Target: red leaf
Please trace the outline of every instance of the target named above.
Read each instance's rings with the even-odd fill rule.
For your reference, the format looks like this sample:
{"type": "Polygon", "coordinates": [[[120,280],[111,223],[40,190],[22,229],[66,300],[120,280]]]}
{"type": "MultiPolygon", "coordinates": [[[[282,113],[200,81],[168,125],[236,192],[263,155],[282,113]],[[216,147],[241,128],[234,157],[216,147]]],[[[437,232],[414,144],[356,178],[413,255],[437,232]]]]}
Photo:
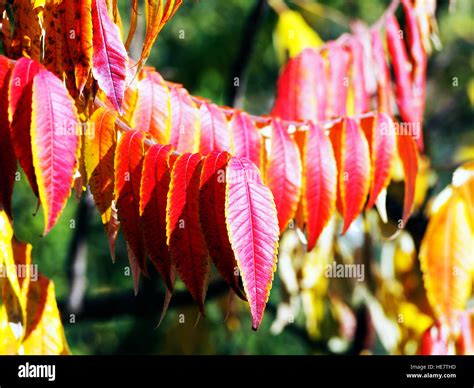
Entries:
{"type": "Polygon", "coordinates": [[[16,170],[16,158],[10,138],[10,125],[8,115],[8,91],[9,79],[11,72],[9,61],[6,57],[0,55],[0,140],[0,191],[0,209],[4,209],[9,218],[12,218],[11,200],[12,196],[16,170]]]}
{"type": "MultiPolygon", "coordinates": [[[[144,155],[144,136],[141,132],[131,131],[122,135],[117,146],[115,156],[115,194],[119,221],[120,221],[124,235],[129,247],[129,259],[132,269],[137,266],[142,271],[146,274],[146,255],[141,226],[139,212],[141,175],[144,155]]],[[[135,271],[134,277],[135,293],[138,289],[138,284],[139,272],[135,271]]]]}
{"type": "Polygon", "coordinates": [[[157,142],[161,144],[165,144],[169,141],[170,113],[170,91],[160,74],[156,72],[150,72],[147,77],[139,81],[138,87],[139,91],[137,105],[134,114],[134,128],[138,131],[150,133],[157,142]]]}
{"type": "Polygon", "coordinates": [[[257,330],[261,322],[272,284],[273,273],[276,269],[277,254],[279,231],[277,214],[272,194],[269,188],[264,185],[258,169],[248,158],[241,158],[233,157],[227,164],[226,215],[227,227],[230,240],[242,278],[245,292],[249,301],[252,318],[252,329],[257,330]]]}
{"type": "Polygon", "coordinates": [[[391,168],[396,147],[395,131],[393,125],[392,119],[386,114],[380,113],[375,116],[366,117],[361,120],[361,126],[368,141],[371,164],[369,199],[366,208],[369,209],[374,205],[380,192],[389,185],[391,168]]]}
{"type": "Polygon", "coordinates": [[[71,191],[80,145],[80,139],[78,135],[79,119],[78,119],[74,102],[68,93],[62,81],[47,70],[40,70],[33,79],[31,135],[33,162],[34,169],[39,191],[39,197],[43,206],[45,223],[44,234],[46,235],[55,224],[66,203],[71,191]]]}
{"type": "Polygon", "coordinates": [[[372,59],[375,67],[375,71],[377,82],[377,111],[392,115],[392,109],[391,102],[392,94],[390,72],[379,30],[373,30],[371,33],[372,59]]]}
{"type": "Polygon", "coordinates": [[[11,136],[12,144],[20,165],[23,169],[26,175],[35,195],[39,197],[37,182],[33,166],[33,161],[31,145],[31,136],[30,132],[31,124],[32,92],[33,78],[43,67],[38,63],[23,56],[17,61],[12,73],[10,81],[10,89],[9,116],[11,124],[11,136]]]}
{"type": "Polygon", "coordinates": [[[204,102],[200,107],[201,134],[200,137],[200,154],[205,155],[212,151],[231,151],[231,138],[229,124],[223,112],[214,104],[204,102]]]}
{"type": "Polygon", "coordinates": [[[328,117],[341,117],[346,115],[346,110],[349,80],[349,54],[344,48],[344,47],[336,43],[331,43],[327,49],[327,57],[329,64],[329,86],[328,84],[329,99],[330,100],[328,117]]]}
{"type": "Polygon", "coordinates": [[[362,210],[368,193],[370,180],[370,160],[368,143],[361,129],[355,120],[351,118],[345,118],[331,128],[330,137],[333,146],[338,172],[338,176],[337,207],[344,219],[343,234],[346,232],[352,222],[359,214],[362,210]]]}
{"type": "Polygon", "coordinates": [[[237,265],[227,232],[225,213],[225,204],[226,182],[225,176],[226,168],[230,155],[224,151],[223,152],[211,151],[204,160],[201,176],[200,187],[201,192],[200,197],[200,215],[202,228],[205,236],[210,256],[224,280],[231,286],[234,291],[241,299],[246,300],[245,296],[239,284],[239,277],[236,273],[237,265]]]}
{"type": "Polygon", "coordinates": [[[280,233],[284,231],[295,214],[300,196],[301,192],[302,178],[302,169],[299,149],[287,130],[283,128],[280,120],[274,119],[272,123],[271,151],[268,162],[266,172],[266,184],[272,191],[277,211],[279,223],[280,233]]]}
{"type": "Polygon", "coordinates": [[[144,158],[140,189],[140,212],[145,240],[145,245],[152,261],[164,280],[169,291],[173,292],[174,282],[174,270],[169,250],[166,239],[166,216],[167,196],[170,184],[170,168],[168,164],[168,160],[172,150],[172,146],[156,144],[149,148],[144,158]]]}
{"type": "Polygon", "coordinates": [[[233,136],[234,148],[234,156],[241,158],[247,158],[259,167],[262,163],[263,155],[262,139],[255,125],[248,114],[240,111],[236,111],[233,116],[230,123],[233,136]]]}
{"type": "Polygon", "coordinates": [[[167,241],[170,248],[171,256],[176,265],[179,275],[195,300],[198,304],[200,310],[204,315],[204,302],[207,285],[207,279],[209,272],[209,266],[208,253],[203,232],[200,225],[199,204],[199,188],[202,163],[200,154],[187,153],[180,156],[174,163],[171,175],[171,181],[167,204],[167,241]]]}
{"type": "Polygon", "coordinates": [[[411,135],[398,134],[397,139],[397,146],[398,154],[401,160],[403,168],[405,180],[404,188],[404,206],[402,218],[403,225],[405,225],[411,213],[413,207],[416,183],[416,178],[418,170],[418,154],[416,144],[411,135]]]}
{"type": "Polygon", "coordinates": [[[199,140],[200,122],[199,111],[196,105],[193,101],[187,90],[181,87],[173,87],[171,90],[171,129],[170,142],[177,151],[181,153],[192,152],[197,152],[199,148],[199,140]]]}
{"type": "Polygon", "coordinates": [[[449,355],[449,335],[447,327],[439,324],[435,324],[425,331],[421,340],[420,355],[449,355]]]}
{"type": "Polygon", "coordinates": [[[286,120],[324,120],[326,116],[326,88],[324,72],[324,62],[320,54],[314,50],[309,48],[302,51],[299,55],[294,58],[289,60],[278,79],[277,96],[273,110],[271,115],[286,120]]]}
{"type": "Polygon", "coordinates": [[[308,236],[308,252],[313,249],[322,231],[327,224],[335,210],[335,206],[337,187],[337,168],[333,150],[330,142],[328,138],[320,127],[314,124],[310,124],[308,132],[307,139],[303,154],[304,177],[303,196],[303,201],[304,217],[306,221],[306,228],[308,236]]]}
{"type": "Polygon", "coordinates": [[[348,44],[351,55],[351,84],[354,95],[354,113],[357,114],[364,113],[370,110],[370,96],[366,89],[366,83],[364,75],[364,49],[361,41],[355,36],[350,39],[348,44]]]}
{"type": "Polygon", "coordinates": [[[126,76],[128,60],[127,52],[122,42],[119,28],[113,22],[109,17],[105,0],[93,0],[92,5],[93,41],[92,72],[100,87],[105,93],[116,110],[122,114],[122,105],[124,97],[126,76]]]}

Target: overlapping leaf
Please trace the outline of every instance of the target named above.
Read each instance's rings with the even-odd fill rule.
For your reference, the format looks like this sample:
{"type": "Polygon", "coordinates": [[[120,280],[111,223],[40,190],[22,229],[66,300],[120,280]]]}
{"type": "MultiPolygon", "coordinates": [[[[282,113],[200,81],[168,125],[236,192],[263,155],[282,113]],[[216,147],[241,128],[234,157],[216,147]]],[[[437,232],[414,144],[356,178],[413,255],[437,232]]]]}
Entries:
{"type": "Polygon", "coordinates": [[[261,166],[263,157],[263,142],[254,123],[246,112],[236,111],[231,120],[230,125],[233,137],[233,141],[234,155],[240,158],[246,158],[253,162],[256,166],[261,166]]]}
{"type": "Polygon", "coordinates": [[[138,96],[137,105],[133,117],[133,126],[135,130],[149,133],[159,144],[165,144],[169,141],[170,131],[170,122],[171,118],[170,111],[170,91],[163,79],[157,72],[150,72],[147,77],[139,81],[138,88],[138,96]]]}
{"type": "Polygon", "coordinates": [[[356,121],[351,118],[346,118],[333,126],[330,131],[330,138],[333,146],[338,172],[338,185],[336,205],[338,210],[344,219],[343,229],[342,233],[345,233],[354,219],[359,215],[364,205],[369,188],[370,180],[370,159],[368,143],[361,129],[356,121]]]}
{"type": "Polygon", "coordinates": [[[149,148],[144,158],[140,189],[140,214],[143,226],[143,231],[145,240],[145,244],[151,260],[163,278],[169,291],[172,291],[174,286],[174,267],[172,263],[166,236],[166,218],[167,196],[170,184],[170,168],[168,163],[172,148],[170,145],[165,146],[157,144],[149,148]]]}
{"type": "Polygon", "coordinates": [[[54,225],[63,209],[70,194],[79,151],[80,141],[78,134],[79,123],[74,102],[68,93],[64,85],[60,80],[47,70],[40,70],[33,79],[31,131],[31,139],[34,171],[37,179],[40,200],[43,206],[45,223],[44,234],[48,233],[54,225]]]}
{"type": "Polygon", "coordinates": [[[224,280],[231,286],[234,291],[240,298],[245,299],[245,296],[239,284],[238,268],[232,248],[228,237],[225,214],[226,174],[226,168],[230,155],[226,152],[211,151],[206,157],[203,164],[200,183],[200,219],[210,256],[224,280]]]}
{"type": "Polygon", "coordinates": [[[336,43],[330,43],[327,48],[327,59],[329,63],[329,69],[328,86],[327,88],[329,96],[328,117],[342,117],[346,115],[346,108],[349,85],[349,70],[350,58],[349,54],[343,46],[336,43]]]}
{"type": "Polygon", "coordinates": [[[170,142],[177,151],[181,153],[192,152],[197,152],[199,148],[200,118],[199,111],[196,105],[192,100],[187,90],[181,87],[173,87],[171,90],[171,129],[170,142]]]}
{"type": "Polygon", "coordinates": [[[396,138],[397,140],[397,151],[402,164],[404,175],[404,200],[402,220],[403,226],[405,225],[411,213],[413,207],[416,184],[416,178],[418,170],[418,154],[416,144],[412,136],[404,134],[398,134],[396,138]]]}
{"type": "Polygon", "coordinates": [[[127,243],[130,263],[134,280],[135,293],[138,291],[138,284],[140,271],[146,272],[146,255],[140,219],[139,209],[140,199],[140,187],[144,153],[144,135],[136,131],[131,131],[122,135],[117,146],[115,154],[115,194],[118,216],[127,243]]]}
{"type": "Polygon", "coordinates": [[[322,231],[329,221],[335,209],[336,196],[337,190],[337,168],[333,150],[330,141],[321,128],[314,123],[309,126],[307,139],[303,153],[304,182],[303,187],[303,202],[304,216],[308,238],[308,252],[313,249],[322,231]]]}
{"type": "Polygon", "coordinates": [[[186,153],[178,157],[173,166],[167,204],[167,241],[170,248],[172,259],[182,280],[199,306],[200,312],[204,314],[204,302],[207,285],[207,279],[209,272],[209,266],[208,253],[203,232],[200,225],[199,202],[199,190],[202,161],[199,154],[186,153]]]}
{"type": "Polygon", "coordinates": [[[230,240],[242,278],[245,292],[250,305],[252,317],[252,329],[257,330],[261,322],[273,280],[273,273],[276,269],[276,264],[279,230],[276,209],[271,191],[263,183],[258,169],[249,159],[233,157],[228,163],[227,170],[227,179],[226,200],[225,204],[227,228],[230,240]]]}
{"type": "Polygon", "coordinates": [[[4,210],[11,219],[12,215],[11,202],[16,169],[16,159],[10,137],[10,125],[8,117],[8,88],[11,71],[8,59],[4,56],[0,56],[0,140],[0,171],[3,171],[0,175],[0,210],[4,210]]]}
{"type": "Polygon", "coordinates": [[[100,108],[95,111],[90,120],[93,131],[85,136],[85,167],[87,174],[91,191],[94,197],[95,203],[101,215],[103,225],[108,225],[111,218],[111,208],[114,195],[114,160],[116,144],[116,136],[115,121],[118,113],[105,108],[100,108]]]}
{"type": "Polygon", "coordinates": [[[37,183],[33,165],[33,159],[31,145],[31,136],[30,132],[31,124],[32,94],[33,78],[43,67],[37,62],[23,57],[17,61],[12,71],[10,82],[9,105],[9,116],[11,124],[11,138],[14,150],[20,165],[23,169],[35,194],[39,196],[37,183]]]}
{"type": "Polygon", "coordinates": [[[121,114],[125,88],[125,84],[128,61],[128,55],[122,42],[119,28],[110,18],[107,12],[107,6],[105,0],[92,0],[93,47],[92,64],[92,72],[100,87],[105,93],[116,110],[121,114]]]}
{"type": "Polygon", "coordinates": [[[272,191],[277,211],[279,224],[280,234],[284,231],[295,214],[300,196],[302,183],[302,168],[300,155],[298,147],[295,142],[286,129],[284,129],[280,120],[274,119],[272,123],[271,152],[268,159],[265,178],[267,186],[272,191]]]}
{"type": "Polygon", "coordinates": [[[205,155],[212,151],[231,151],[231,134],[229,125],[224,113],[214,104],[205,102],[203,102],[200,107],[200,121],[201,125],[200,144],[200,154],[205,155]]]}

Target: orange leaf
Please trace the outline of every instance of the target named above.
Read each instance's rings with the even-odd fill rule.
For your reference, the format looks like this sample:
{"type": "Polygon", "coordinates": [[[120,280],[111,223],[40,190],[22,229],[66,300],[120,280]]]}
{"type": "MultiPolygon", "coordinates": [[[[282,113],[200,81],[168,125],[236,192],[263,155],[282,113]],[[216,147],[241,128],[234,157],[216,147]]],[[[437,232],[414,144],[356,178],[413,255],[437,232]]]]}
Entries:
{"type": "Polygon", "coordinates": [[[344,224],[342,234],[346,232],[352,222],[359,214],[362,210],[368,193],[370,181],[370,160],[368,143],[361,129],[355,120],[351,118],[345,118],[331,128],[330,137],[333,146],[338,172],[338,176],[337,207],[344,220],[344,224]]]}
{"type": "Polygon", "coordinates": [[[388,115],[379,112],[377,115],[363,118],[360,123],[363,130],[368,141],[371,164],[369,199],[366,208],[369,209],[374,205],[380,192],[388,186],[390,179],[390,173],[396,149],[396,142],[395,133],[392,120],[388,115]]]}
{"type": "Polygon", "coordinates": [[[397,149],[402,165],[404,173],[404,202],[402,220],[403,226],[405,225],[412,211],[415,193],[416,182],[416,178],[418,170],[418,154],[416,144],[411,135],[398,134],[396,138],[397,140],[397,149]]]}
{"type": "Polygon", "coordinates": [[[91,126],[94,130],[93,136],[85,135],[85,166],[91,191],[93,195],[95,203],[101,215],[102,222],[105,226],[110,221],[111,215],[111,207],[114,196],[114,159],[116,143],[116,138],[115,121],[117,117],[117,113],[106,108],[100,108],[95,111],[90,119],[91,126]]]}
{"type": "Polygon", "coordinates": [[[168,87],[159,73],[155,72],[150,72],[147,77],[139,81],[138,88],[138,96],[137,105],[134,113],[133,120],[134,128],[138,131],[150,133],[157,142],[161,144],[165,144],[169,141],[170,123],[170,92],[168,87]]]}

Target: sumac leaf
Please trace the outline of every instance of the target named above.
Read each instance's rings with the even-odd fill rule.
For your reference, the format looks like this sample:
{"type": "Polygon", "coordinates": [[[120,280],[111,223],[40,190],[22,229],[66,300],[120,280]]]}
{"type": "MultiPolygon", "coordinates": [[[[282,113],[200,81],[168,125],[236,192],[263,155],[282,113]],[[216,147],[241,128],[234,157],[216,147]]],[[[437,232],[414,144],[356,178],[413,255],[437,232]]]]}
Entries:
{"type": "Polygon", "coordinates": [[[263,157],[263,143],[262,138],[259,134],[255,125],[248,114],[244,112],[236,111],[231,120],[230,124],[233,137],[234,155],[241,158],[246,158],[253,162],[256,166],[261,166],[263,157]]]}
{"type": "Polygon", "coordinates": [[[204,235],[200,225],[199,202],[199,190],[202,161],[199,154],[185,153],[177,158],[173,166],[167,204],[167,240],[173,261],[181,278],[198,305],[200,312],[204,315],[204,302],[209,271],[209,260],[204,235]]]}
{"type": "Polygon", "coordinates": [[[330,137],[333,147],[338,170],[338,187],[336,204],[338,210],[344,219],[343,234],[345,233],[354,219],[359,215],[364,205],[369,188],[370,180],[370,159],[368,143],[361,129],[356,121],[351,118],[346,118],[333,126],[330,131],[330,137]]]}
{"type": "Polygon", "coordinates": [[[245,292],[249,303],[252,316],[252,329],[257,330],[261,322],[270,291],[276,266],[279,232],[278,219],[273,197],[269,188],[264,185],[258,169],[248,158],[230,158],[227,168],[226,211],[226,219],[229,236],[243,282],[245,292]]]}
{"type": "Polygon", "coordinates": [[[206,155],[212,151],[231,151],[231,137],[229,124],[223,112],[214,104],[203,102],[200,107],[201,134],[200,137],[200,152],[202,155],[206,155]]]}
{"type": "Polygon", "coordinates": [[[418,170],[418,153],[415,141],[414,141],[412,136],[403,134],[399,134],[396,136],[397,142],[397,151],[402,164],[404,175],[404,200],[402,220],[403,226],[405,225],[412,211],[414,201],[416,184],[416,178],[418,170]]]}
{"type": "Polygon", "coordinates": [[[43,206],[45,223],[44,234],[47,234],[54,225],[63,209],[70,194],[77,163],[80,144],[78,133],[79,122],[74,103],[61,80],[46,70],[40,70],[33,79],[31,134],[33,164],[38,186],[40,199],[43,206]]]}
{"type": "Polygon", "coordinates": [[[226,178],[226,168],[230,155],[226,152],[211,151],[205,158],[202,169],[200,185],[200,218],[202,227],[206,240],[210,256],[219,272],[226,282],[231,286],[233,290],[241,299],[246,300],[245,296],[239,284],[238,268],[228,235],[227,230],[225,212],[226,178]]]}
{"type": "Polygon", "coordinates": [[[308,243],[307,250],[311,251],[314,247],[322,231],[329,221],[335,210],[335,206],[337,189],[337,168],[333,150],[329,139],[325,134],[321,127],[315,124],[310,124],[303,154],[303,172],[304,170],[303,201],[304,217],[306,221],[306,227],[308,238],[308,243]]]}
{"type": "Polygon", "coordinates": [[[172,263],[166,236],[166,220],[167,196],[170,184],[170,168],[168,163],[172,148],[169,144],[165,146],[157,144],[149,148],[144,158],[140,189],[140,214],[142,222],[145,244],[151,260],[164,280],[169,291],[173,291],[174,283],[174,267],[172,263]]]}
{"type": "Polygon", "coordinates": [[[128,61],[128,55],[122,42],[119,28],[110,18],[107,11],[107,5],[105,0],[92,0],[93,45],[92,66],[92,72],[100,87],[104,92],[116,110],[121,114],[125,88],[125,84],[128,61]]]}
{"type": "Polygon", "coordinates": [[[302,179],[302,168],[300,155],[298,147],[295,142],[279,119],[273,119],[272,124],[271,151],[268,160],[265,178],[267,186],[272,191],[278,215],[280,234],[284,231],[295,214],[301,193],[302,179]]]}

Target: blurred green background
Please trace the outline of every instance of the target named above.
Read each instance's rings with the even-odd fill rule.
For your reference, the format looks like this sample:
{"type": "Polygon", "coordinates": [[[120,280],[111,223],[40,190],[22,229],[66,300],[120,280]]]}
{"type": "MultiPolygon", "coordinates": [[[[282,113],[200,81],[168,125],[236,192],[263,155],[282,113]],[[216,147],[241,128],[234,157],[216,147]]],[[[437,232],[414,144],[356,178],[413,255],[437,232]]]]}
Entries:
{"type": "MultiPolygon", "coordinates": [[[[73,354],[307,354],[315,351],[304,334],[304,317],[298,316],[290,329],[277,336],[272,335],[269,329],[274,317],[274,309],[280,298],[280,281],[276,276],[269,303],[272,307],[266,313],[259,332],[252,332],[248,307],[240,301],[234,301],[228,317],[228,296],[226,292],[206,303],[206,316],[194,327],[198,312],[195,305],[175,306],[173,302],[161,326],[156,329],[163,301],[159,299],[150,302],[147,308],[136,314],[126,313],[102,319],[91,319],[78,315],[74,323],[64,320],[67,339],[73,354]]],[[[247,19],[258,2],[251,0],[184,0],[184,4],[159,36],[148,63],[156,68],[166,79],[182,84],[193,94],[209,98],[219,104],[228,104],[226,97],[232,87],[234,68],[247,19]]],[[[448,1],[438,2],[438,17],[442,50],[434,53],[429,62],[425,133],[428,145],[427,151],[440,178],[434,190],[439,191],[451,178],[451,164],[470,150],[460,151],[459,147],[471,145],[471,158],[474,144],[473,134],[472,105],[474,97],[473,56],[474,41],[472,4],[471,0],[457,0],[455,9],[450,13],[448,1]]],[[[14,197],[15,230],[18,238],[33,243],[33,261],[39,264],[39,270],[55,281],[58,299],[62,307],[69,293],[68,268],[68,254],[78,219],[78,204],[71,198],[57,225],[47,237],[40,237],[43,222],[41,212],[35,216],[36,201],[24,176],[15,186],[14,197]]],[[[86,297],[93,298],[119,293],[131,297],[127,303],[134,303],[131,277],[125,275],[124,268],[127,264],[125,245],[121,237],[117,244],[117,262],[112,264],[99,214],[94,210],[88,218],[89,224],[87,234],[86,297]]],[[[254,49],[243,81],[247,87],[242,106],[251,113],[264,114],[269,112],[273,102],[276,82],[280,66],[271,38],[278,18],[274,11],[267,9],[256,35],[254,49]]],[[[323,12],[318,14],[308,13],[291,1],[286,1],[290,7],[299,11],[324,40],[332,39],[349,30],[349,20],[356,17],[370,23],[380,17],[389,2],[381,0],[321,1],[323,12]]],[[[162,289],[161,283],[153,274],[151,279],[142,281],[142,286],[149,290],[162,289]]],[[[126,32],[130,13],[128,1],[119,0],[126,32]]],[[[128,310],[133,312],[133,305],[128,310]]]]}

